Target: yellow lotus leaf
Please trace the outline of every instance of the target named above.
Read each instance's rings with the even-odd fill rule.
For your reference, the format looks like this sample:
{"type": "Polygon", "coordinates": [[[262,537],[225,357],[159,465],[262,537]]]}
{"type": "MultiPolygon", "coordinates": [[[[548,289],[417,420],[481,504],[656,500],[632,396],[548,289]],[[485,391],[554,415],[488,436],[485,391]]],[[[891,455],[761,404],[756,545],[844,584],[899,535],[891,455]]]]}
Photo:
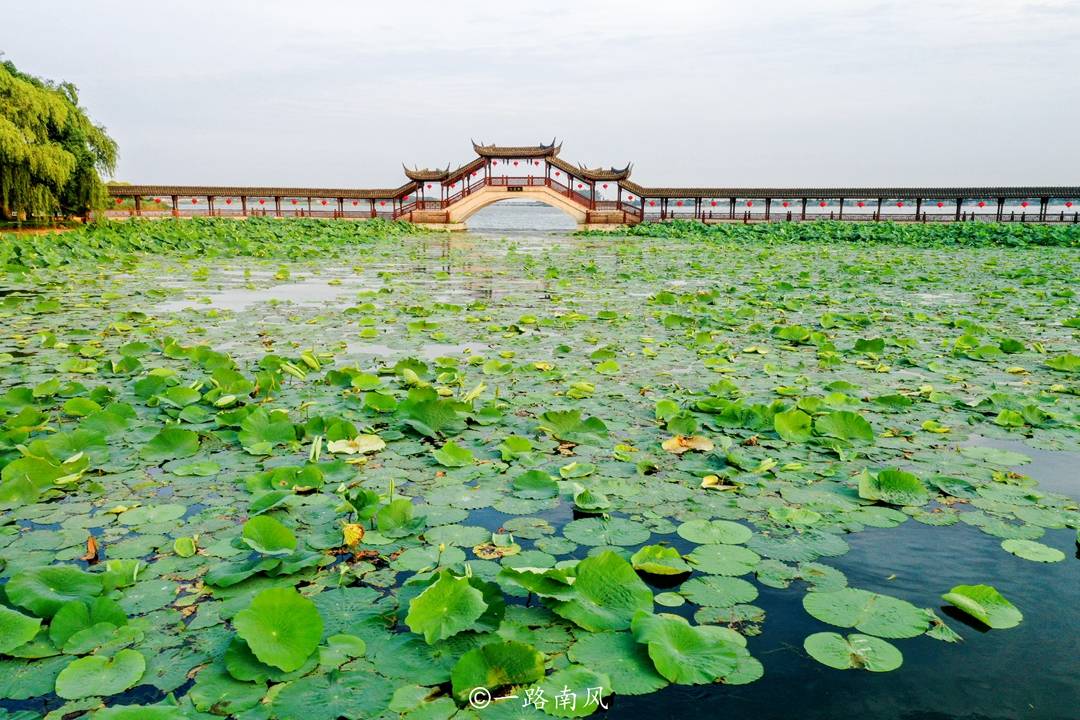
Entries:
{"type": "Polygon", "coordinates": [[[661,443],[662,447],[665,451],[677,454],[682,454],[689,451],[697,451],[706,452],[711,451],[715,448],[713,442],[707,438],[702,436],[687,436],[677,435],[661,443]]]}
{"type": "Polygon", "coordinates": [[[343,525],[343,544],[348,547],[352,548],[359,544],[362,540],[365,534],[364,527],[360,524],[352,523],[348,523],[343,525]]]}
{"type": "Polygon", "coordinates": [[[361,434],[352,439],[345,439],[333,441],[327,444],[327,448],[330,453],[356,454],[358,453],[362,454],[373,453],[384,449],[386,445],[385,441],[377,435],[365,434],[361,434]]]}

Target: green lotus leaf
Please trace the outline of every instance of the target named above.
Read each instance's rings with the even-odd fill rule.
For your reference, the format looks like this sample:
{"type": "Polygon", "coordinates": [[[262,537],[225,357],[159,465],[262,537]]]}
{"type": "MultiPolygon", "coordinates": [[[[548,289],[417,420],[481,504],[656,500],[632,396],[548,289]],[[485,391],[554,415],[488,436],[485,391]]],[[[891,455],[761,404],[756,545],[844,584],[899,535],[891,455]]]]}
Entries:
{"type": "Polygon", "coordinates": [[[1058,562],[1065,559],[1065,554],[1057,549],[1035,541],[1020,539],[1007,539],[1002,541],[1001,545],[1006,551],[1024,559],[1044,563],[1058,562]]]}
{"type": "Polygon", "coordinates": [[[450,637],[472,627],[488,607],[481,592],[471,585],[468,578],[455,576],[447,571],[439,573],[437,581],[430,585],[409,603],[409,611],[405,621],[412,631],[423,635],[428,644],[450,637]]]}
{"type": "Polygon", "coordinates": [[[630,632],[584,633],[569,649],[567,654],[571,661],[587,666],[601,668],[609,676],[612,690],[621,695],[641,695],[656,691],[666,686],[669,682],[657,672],[649,656],[647,647],[638,642],[630,632]]]}
{"type": "Polygon", "coordinates": [[[90,600],[103,592],[102,576],[87,573],[72,565],[54,565],[23,570],[15,574],[4,587],[8,598],[13,604],[26,609],[39,617],[50,618],[67,602],[90,600]]]}
{"type": "Polygon", "coordinates": [[[558,496],[558,484],[554,478],[545,472],[538,470],[530,470],[516,477],[511,483],[516,495],[523,498],[540,499],[558,496]]]}
{"type": "Polygon", "coordinates": [[[170,705],[116,705],[99,710],[92,715],[93,720],[181,720],[184,716],[176,706],[170,705]]]}
{"type": "Polygon", "coordinates": [[[193,431],[174,426],[168,426],[161,429],[150,441],[145,444],[140,452],[142,458],[149,461],[158,462],[188,457],[197,454],[200,446],[198,434],[193,431]]]}
{"type": "Polygon", "coordinates": [[[930,616],[926,611],[898,598],[854,588],[845,588],[836,591],[808,593],[803,599],[803,606],[809,614],[824,622],[841,627],[854,628],[864,633],[886,638],[908,638],[923,634],[929,628],[930,616]]]}
{"type": "Polygon", "coordinates": [[[739,604],[750,603],[758,597],[758,591],[754,585],[740,578],[714,575],[696,577],[686,582],[680,587],[679,592],[693,603],[707,607],[729,607],[739,604]]]}
{"type": "Polygon", "coordinates": [[[965,613],[993,629],[1007,629],[1017,626],[1023,619],[1022,613],[993,587],[988,585],[957,585],[941,598],[965,613]]]}
{"type": "Polygon", "coordinates": [[[839,410],[817,418],[814,422],[814,430],[820,435],[852,442],[872,443],[874,439],[874,434],[871,426],[867,420],[855,412],[843,410],[839,410]]]}
{"type": "Polygon", "coordinates": [[[145,672],[146,664],[143,655],[135,650],[125,649],[119,651],[112,657],[94,655],[74,660],[61,671],[56,679],[56,694],[65,699],[72,700],[87,697],[116,695],[136,685],[145,672]]]}
{"type": "Polygon", "coordinates": [[[710,574],[735,576],[745,574],[755,569],[761,561],[761,557],[753,551],[739,545],[721,544],[709,544],[698,546],[685,558],[692,568],[710,574]]]}
{"type": "Polygon", "coordinates": [[[596,546],[633,546],[647,541],[651,533],[643,524],[624,518],[597,518],[584,518],[568,522],[563,529],[564,535],[569,539],[581,545],[596,546]]]}
{"type": "Polygon", "coordinates": [[[556,717],[569,718],[588,716],[609,705],[603,699],[612,693],[612,682],[606,671],[601,672],[582,665],[572,664],[555,671],[524,692],[531,690],[547,700],[543,709],[545,714],[556,717]]]}
{"type": "Polygon", "coordinates": [[[573,586],[575,578],[570,571],[560,568],[553,568],[549,569],[524,567],[504,567],[499,574],[499,578],[510,581],[543,598],[552,598],[557,600],[568,601],[575,598],[575,592],[573,586]]]}
{"type": "Polygon", "coordinates": [[[417,388],[410,391],[407,399],[397,409],[405,424],[421,435],[434,439],[457,431],[463,425],[457,410],[457,404],[452,400],[441,398],[430,388],[417,388]]]}
{"type": "Polygon", "coordinates": [[[471,450],[467,448],[459,446],[455,441],[449,439],[441,448],[432,450],[432,454],[437,462],[441,465],[447,467],[463,467],[471,465],[475,462],[475,458],[471,450]]]}
{"type": "Polygon", "coordinates": [[[248,608],[238,613],[232,620],[238,635],[245,640],[253,653],[262,662],[288,672],[298,669],[317,647],[323,633],[323,621],[314,603],[291,588],[265,589],[255,596],[248,608]]]}
{"type": "Polygon", "coordinates": [[[297,549],[297,538],[291,530],[273,517],[266,515],[258,515],[247,520],[244,524],[241,537],[243,542],[257,552],[266,555],[289,555],[297,549]]]}
{"type": "Polygon", "coordinates": [[[889,672],[902,666],[903,656],[896,647],[884,640],[863,634],[850,634],[846,638],[834,632],[820,632],[808,636],[804,641],[804,647],[809,655],[823,664],[839,670],[854,669],[863,669],[873,672],[889,672]]]}
{"type": "Polygon", "coordinates": [[[898,506],[921,506],[929,502],[930,496],[924,484],[915,474],[898,470],[882,470],[874,474],[864,470],[859,477],[859,496],[865,499],[879,501],[898,506]]]}
{"type": "Polygon", "coordinates": [[[89,466],[89,458],[84,455],[77,455],[63,463],[44,457],[22,457],[7,463],[0,472],[0,507],[12,507],[37,502],[43,493],[68,479],[76,479],[89,466]]]}
{"type": "Polygon", "coordinates": [[[215,664],[200,670],[188,695],[197,711],[202,712],[210,712],[231,714],[243,712],[256,706],[266,693],[266,686],[261,683],[242,682],[232,677],[222,668],[215,664]]]}
{"type": "Polygon", "coordinates": [[[68,652],[67,645],[69,641],[76,636],[100,625],[109,626],[103,629],[105,635],[110,635],[114,629],[127,623],[127,616],[123,609],[113,600],[104,596],[99,596],[88,602],[77,600],[66,603],[59,609],[53,617],[49,627],[49,638],[56,647],[63,648],[68,652]]]}
{"type": "Polygon", "coordinates": [[[41,626],[41,619],[33,618],[16,611],[0,605],[0,654],[7,654],[12,650],[32,640],[37,634],[41,626]]]}
{"type": "Polygon", "coordinates": [[[807,441],[812,436],[811,417],[797,408],[777,413],[773,417],[773,426],[778,435],[785,440],[799,443],[807,441]]]}
{"type": "Polygon", "coordinates": [[[379,532],[389,537],[403,537],[417,533],[426,525],[424,516],[414,517],[412,500],[407,498],[399,498],[389,503],[378,510],[375,515],[379,532]]]}
{"type": "Polygon", "coordinates": [[[546,599],[545,603],[557,614],[590,631],[621,630],[628,628],[635,614],[639,611],[651,612],[653,605],[653,594],[627,561],[611,551],[605,551],[580,561],[574,571],[573,598],[569,600],[546,599]]]}
{"type": "Polygon", "coordinates": [[[608,430],[606,426],[599,418],[589,417],[583,420],[581,410],[569,410],[567,411],[547,411],[540,416],[541,423],[539,429],[550,434],[558,440],[577,444],[594,445],[601,445],[608,436],[608,430]]]}
{"type": "Polygon", "coordinates": [[[542,678],[545,672],[543,655],[530,645],[515,641],[489,643],[466,652],[453,667],[451,677],[453,695],[461,703],[468,702],[469,694],[476,688],[484,688],[492,694],[507,686],[529,684],[542,678]]]}
{"type": "Polygon", "coordinates": [[[276,410],[269,412],[262,408],[257,408],[247,415],[241,423],[237,438],[246,452],[253,455],[268,455],[272,453],[274,447],[294,442],[296,438],[296,429],[290,420],[287,412],[276,410]]]}
{"type": "Polygon", "coordinates": [[[676,575],[689,572],[692,570],[676,549],[668,546],[650,545],[640,548],[631,558],[631,565],[638,571],[656,575],[676,575]]]}
{"type": "Polygon", "coordinates": [[[181,537],[174,540],[173,548],[175,553],[180,557],[187,558],[192,557],[196,554],[197,550],[196,540],[191,537],[181,537]]]}
{"type": "Polygon", "coordinates": [[[682,524],[676,529],[679,536],[691,542],[699,544],[739,544],[747,542],[752,537],[752,531],[744,525],[726,520],[693,520],[682,524]]]}
{"type": "Polygon", "coordinates": [[[636,641],[647,645],[649,655],[658,673],[671,682],[681,684],[710,684],[718,681],[736,668],[738,645],[732,642],[715,626],[692,626],[682,617],[664,614],[654,615],[641,611],[633,618],[632,631],[636,641]]]}
{"type": "Polygon", "coordinates": [[[1054,370],[1067,373],[1080,373],[1080,356],[1070,353],[1066,353],[1059,356],[1056,356],[1046,360],[1045,365],[1054,370]]]}

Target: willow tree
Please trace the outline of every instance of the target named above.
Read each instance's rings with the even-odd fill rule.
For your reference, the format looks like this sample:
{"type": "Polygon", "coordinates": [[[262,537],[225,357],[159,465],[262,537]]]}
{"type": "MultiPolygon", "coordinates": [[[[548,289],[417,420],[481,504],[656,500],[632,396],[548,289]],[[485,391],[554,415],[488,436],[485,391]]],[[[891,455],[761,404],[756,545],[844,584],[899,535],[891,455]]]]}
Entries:
{"type": "Polygon", "coordinates": [[[55,214],[80,215],[104,205],[108,195],[100,174],[114,172],[117,153],[116,145],[102,126],[93,124],[79,104],[76,86],[69,83],[53,83],[22,73],[10,61],[0,62],[0,215],[6,218],[44,216],[55,214]]]}

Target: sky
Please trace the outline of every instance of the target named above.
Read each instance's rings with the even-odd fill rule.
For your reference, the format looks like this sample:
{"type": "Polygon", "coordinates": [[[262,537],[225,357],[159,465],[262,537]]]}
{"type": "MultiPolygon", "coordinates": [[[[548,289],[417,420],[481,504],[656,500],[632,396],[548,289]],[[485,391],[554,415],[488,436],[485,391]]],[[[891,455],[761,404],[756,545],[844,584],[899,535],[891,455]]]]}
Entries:
{"type": "Polygon", "coordinates": [[[0,0],[0,52],[27,73],[77,84],[82,103],[120,144],[117,179],[137,183],[392,187],[404,182],[401,163],[438,168],[472,159],[470,139],[513,146],[561,139],[563,159],[590,166],[634,164],[633,180],[649,186],[932,185],[1080,184],[1080,3],[1075,0],[762,0],[568,1],[412,0],[392,3],[243,1],[146,3],[111,0],[0,0]]]}

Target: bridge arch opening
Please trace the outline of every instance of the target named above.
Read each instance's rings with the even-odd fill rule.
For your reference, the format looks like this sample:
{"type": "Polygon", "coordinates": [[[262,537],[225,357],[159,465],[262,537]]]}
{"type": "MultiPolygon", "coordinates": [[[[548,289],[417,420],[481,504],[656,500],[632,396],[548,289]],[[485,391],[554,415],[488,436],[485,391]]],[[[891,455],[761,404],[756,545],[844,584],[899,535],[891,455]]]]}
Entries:
{"type": "Polygon", "coordinates": [[[575,230],[578,226],[578,219],[560,208],[536,198],[502,198],[481,207],[466,219],[466,226],[470,232],[566,232],[575,230]]]}

